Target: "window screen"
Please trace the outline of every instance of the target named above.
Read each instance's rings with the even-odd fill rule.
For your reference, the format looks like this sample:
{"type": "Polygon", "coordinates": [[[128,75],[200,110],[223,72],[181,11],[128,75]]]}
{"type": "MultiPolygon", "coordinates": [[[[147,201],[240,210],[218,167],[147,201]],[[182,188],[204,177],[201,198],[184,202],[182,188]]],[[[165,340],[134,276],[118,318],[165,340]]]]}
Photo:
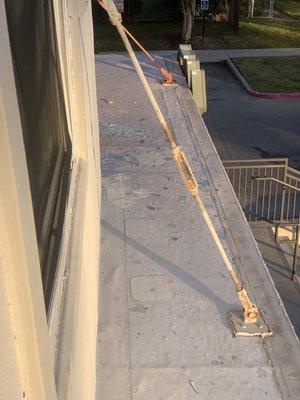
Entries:
{"type": "Polygon", "coordinates": [[[5,4],[14,70],[28,169],[42,272],[43,283],[46,307],[49,305],[60,245],[64,215],[65,204],[67,195],[71,154],[71,144],[68,132],[57,45],[52,1],[48,0],[6,0],[5,4]]]}

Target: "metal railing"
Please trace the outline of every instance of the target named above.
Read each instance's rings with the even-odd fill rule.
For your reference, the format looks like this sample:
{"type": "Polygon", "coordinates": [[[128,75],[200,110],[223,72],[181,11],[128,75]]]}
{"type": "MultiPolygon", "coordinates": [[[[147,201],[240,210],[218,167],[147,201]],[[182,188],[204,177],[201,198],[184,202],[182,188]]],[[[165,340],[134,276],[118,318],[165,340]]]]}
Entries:
{"type": "Polygon", "coordinates": [[[285,221],[293,223],[300,223],[300,172],[288,166],[288,158],[274,158],[272,159],[234,160],[229,160],[223,161],[223,164],[233,188],[248,221],[257,221],[261,220],[278,221],[285,221]]]}
{"type": "Polygon", "coordinates": [[[294,244],[293,260],[292,265],[292,269],[291,280],[294,280],[294,278],[296,271],[297,262],[300,237],[300,224],[298,223],[278,223],[275,227],[275,241],[278,243],[290,243],[294,244]],[[290,227],[292,229],[288,231],[287,232],[288,236],[292,236],[290,238],[286,239],[280,239],[279,234],[279,229],[284,227],[287,231],[290,227]]]}

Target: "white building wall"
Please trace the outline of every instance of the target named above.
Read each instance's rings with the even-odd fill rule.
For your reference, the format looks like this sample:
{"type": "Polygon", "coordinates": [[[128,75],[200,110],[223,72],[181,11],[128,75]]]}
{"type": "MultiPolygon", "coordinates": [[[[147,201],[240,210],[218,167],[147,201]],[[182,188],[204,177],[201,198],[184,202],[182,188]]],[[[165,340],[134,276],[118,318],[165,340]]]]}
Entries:
{"type": "Polygon", "coordinates": [[[94,66],[93,31],[90,1],[70,0],[54,1],[66,104],[73,149],[71,183],[65,218],[64,230],[54,294],[47,323],[44,305],[39,261],[27,169],[6,24],[4,0],[0,0],[0,44],[2,56],[0,62],[0,239],[0,302],[0,337],[1,349],[0,372],[0,399],[19,400],[23,398],[32,400],[55,399],[95,399],[96,340],[98,316],[98,282],[100,239],[100,161],[94,66]]]}
{"type": "Polygon", "coordinates": [[[66,267],[68,271],[68,293],[65,299],[60,337],[58,348],[57,368],[56,375],[59,392],[59,398],[78,399],[94,399],[95,383],[95,366],[96,342],[98,307],[98,285],[100,229],[100,163],[98,121],[96,103],[96,88],[95,81],[93,31],[91,9],[90,3],[85,1],[80,2],[67,2],[64,6],[57,2],[57,10],[60,17],[60,29],[65,33],[59,37],[67,39],[61,45],[62,60],[65,68],[65,84],[70,106],[70,119],[75,162],[77,173],[74,218],[70,247],[69,259],[66,267]]]}
{"type": "Polygon", "coordinates": [[[46,318],[38,252],[26,160],[13,71],[5,14],[4,1],[0,0],[0,46],[1,50],[0,69],[0,273],[1,287],[0,340],[1,346],[0,369],[0,400],[39,399],[51,400],[56,398],[54,382],[52,371],[52,358],[46,318]]]}

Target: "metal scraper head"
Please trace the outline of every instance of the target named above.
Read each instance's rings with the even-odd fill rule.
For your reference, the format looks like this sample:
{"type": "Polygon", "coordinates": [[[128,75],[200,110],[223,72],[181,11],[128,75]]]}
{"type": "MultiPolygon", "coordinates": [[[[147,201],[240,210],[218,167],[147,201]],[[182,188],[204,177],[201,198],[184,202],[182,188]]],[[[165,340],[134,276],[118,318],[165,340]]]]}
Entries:
{"type": "Polygon", "coordinates": [[[257,318],[257,322],[255,323],[247,324],[244,322],[244,318],[242,310],[233,310],[227,314],[233,330],[233,337],[259,337],[263,338],[273,336],[273,332],[270,326],[263,316],[261,312],[259,312],[259,316],[257,318]]]}

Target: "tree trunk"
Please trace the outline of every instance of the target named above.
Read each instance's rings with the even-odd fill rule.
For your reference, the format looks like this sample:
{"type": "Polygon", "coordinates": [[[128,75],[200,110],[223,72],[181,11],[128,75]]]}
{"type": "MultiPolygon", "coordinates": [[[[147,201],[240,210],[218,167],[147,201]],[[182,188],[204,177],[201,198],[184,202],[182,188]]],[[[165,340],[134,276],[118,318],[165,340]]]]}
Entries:
{"type": "Polygon", "coordinates": [[[182,28],[182,40],[186,43],[191,41],[192,36],[192,32],[194,20],[195,12],[196,0],[180,0],[180,6],[183,17],[182,28]]]}
{"type": "Polygon", "coordinates": [[[182,32],[182,38],[185,43],[190,42],[192,37],[192,31],[194,19],[194,17],[189,9],[184,15],[183,17],[182,32]]]}
{"type": "Polygon", "coordinates": [[[250,0],[249,7],[249,18],[253,18],[254,16],[254,12],[255,0],[250,0]]]}

